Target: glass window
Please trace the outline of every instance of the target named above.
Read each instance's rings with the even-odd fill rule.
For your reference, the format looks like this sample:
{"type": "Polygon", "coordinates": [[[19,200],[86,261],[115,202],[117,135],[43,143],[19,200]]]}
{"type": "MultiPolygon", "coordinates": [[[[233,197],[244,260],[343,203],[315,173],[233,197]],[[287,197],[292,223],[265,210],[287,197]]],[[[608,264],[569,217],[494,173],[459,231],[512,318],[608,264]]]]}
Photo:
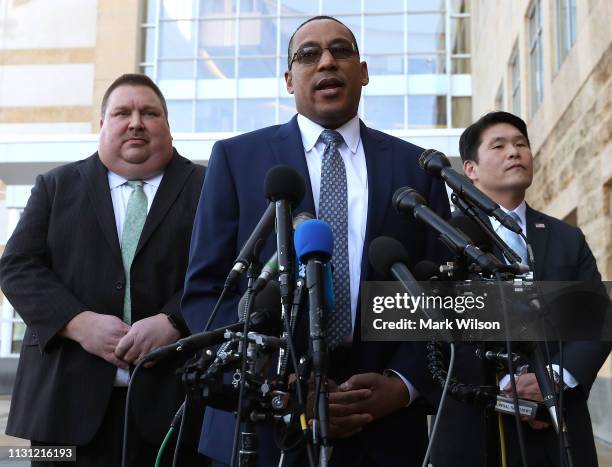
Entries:
{"type": "Polygon", "coordinates": [[[394,15],[392,16],[383,15],[379,16],[365,16],[364,45],[364,53],[400,53],[404,52],[404,19],[403,15],[394,15]]]}
{"type": "Polygon", "coordinates": [[[511,92],[511,111],[516,115],[521,116],[521,106],[520,102],[521,98],[520,93],[520,67],[519,63],[518,48],[515,44],[513,52],[511,56],[510,64],[511,92]]]}
{"type": "Polygon", "coordinates": [[[472,112],[471,105],[471,97],[465,96],[459,96],[455,97],[452,97],[451,101],[452,117],[452,128],[465,128],[471,124],[471,116],[472,112]]]}
{"type": "Polygon", "coordinates": [[[195,128],[197,132],[229,132],[233,131],[234,100],[230,99],[209,99],[205,100],[200,100],[196,101],[196,115],[195,128]]]}
{"type": "Polygon", "coordinates": [[[151,64],[154,60],[156,29],[153,27],[143,28],[143,32],[145,37],[143,44],[142,53],[143,61],[151,64]]]}
{"type": "Polygon", "coordinates": [[[404,129],[404,96],[367,96],[364,98],[365,120],[367,125],[381,130],[404,129]]]}
{"type": "Polygon", "coordinates": [[[147,75],[148,76],[153,79],[154,77],[153,70],[153,66],[141,66],[140,68],[140,72],[147,75]]]}
{"type": "Polygon", "coordinates": [[[17,321],[12,323],[12,330],[11,349],[11,353],[15,354],[20,352],[26,328],[26,325],[22,322],[17,321]]]}
{"type": "Polygon", "coordinates": [[[445,54],[437,54],[433,55],[407,56],[407,70],[409,74],[441,74],[446,73],[445,58],[445,54]]]}
{"type": "Polygon", "coordinates": [[[289,121],[297,112],[295,108],[295,102],[293,97],[289,98],[279,98],[279,119],[278,123],[284,123],[289,121]]]}
{"type": "Polygon", "coordinates": [[[355,37],[358,46],[361,52],[363,41],[362,43],[361,30],[361,16],[336,16],[338,20],[345,24],[352,32],[355,37]]]}
{"type": "Polygon", "coordinates": [[[195,37],[195,23],[191,21],[165,21],[160,23],[159,54],[161,58],[188,58],[192,57],[194,53],[195,37]]]}
{"type": "Polygon", "coordinates": [[[200,6],[199,13],[201,17],[213,16],[233,16],[236,11],[236,4],[235,0],[200,0],[200,6]]]}
{"type": "Polygon", "coordinates": [[[322,0],[322,14],[325,15],[337,16],[339,13],[344,14],[357,14],[361,13],[361,1],[334,0],[322,0]]]}
{"type": "Polygon", "coordinates": [[[246,15],[258,14],[269,15],[276,15],[277,4],[277,0],[239,0],[240,6],[240,15],[246,15]]]}
{"type": "Polygon", "coordinates": [[[281,15],[295,15],[314,16],[318,14],[318,2],[314,1],[294,0],[281,0],[281,15]]]}
{"type": "Polygon", "coordinates": [[[188,61],[158,61],[158,79],[193,79],[194,75],[194,62],[190,60],[188,61]]]}
{"type": "Polygon", "coordinates": [[[445,19],[443,14],[421,14],[419,15],[408,15],[408,29],[407,52],[433,52],[445,50],[445,19]]]}
{"type": "Polygon", "coordinates": [[[403,67],[405,57],[402,55],[393,55],[391,56],[379,55],[368,56],[363,59],[367,60],[369,75],[404,74],[403,67]]]}
{"type": "Polygon", "coordinates": [[[258,18],[256,19],[240,19],[239,24],[239,55],[276,55],[276,44],[277,24],[275,19],[269,18],[258,18]]]}
{"type": "Polygon", "coordinates": [[[238,76],[241,78],[277,77],[276,68],[276,58],[258,58],[256,59],[240,59],[238,63],[238,76]]]}
{"type": "Polygon", "coordinates": [[[162,0],[161,11],[161,19],[182,19],[195,18],[196,16],[198,4],[196,0],[190,0],[172,1],[162,0]]]}
{"type": "MultiPolygon", "coordinates": [[[[286,55],[290,38],[299,25],[308,19],[306,16],[301,18],[281,18],[280,21],[280,52],[281,56],[286,55]]],[[[286,64],[285,66],[283,69],[286,69],[286,64]]]]}
{"type": "Polygon", "coordinates": [[[214,59],[212,60],[198,60],[197,65],[197,79],[228,79],[235,78],[235,63],[234,59],[214,59]]]}
{"type": "Polygon", "coordinates": [[[157,8],[158,0],[145,0],[146,5],[145,6],[145,15],[144,22],[149,23],[153,23],[156,21],[157,15],[157,8]]]}
{"type": "Polygon", "coordinates": [[[460,18],[451,18],[451,49],[453,54],[466,54],[471,52],[470,18],[466,17],[460,18]]]}
{"type": "Polygon", "coordinates": [[[230,57],[235,55],[235,46],[236,20],[204,20],[199,23],[198,58],[222,57],[230,57]]]}
{"type": "Polygon", "coordinates": [[[426,95],[408,95],[408,128],[446,128],[447,124],[446,113],[446,96],[426,95]]]}
{"type": "Polygon", "coordinates": [[[539,0],[534,0],[534,2],[528,16],[529,48],[529,66],[530,82],[530,111],[532,115],[538,110],[543,98],[543,73],[542,50],[541,4],[539,0]]]}
{"type": "Polygon", "coordinates": [[[245,99],[238,99],[237,122],[237,131],[250,131],[275,124],[275,118],[276,104],[275,99],[245,99]]]}
{"type": "Polygon", "coordinates": [[[407,0],[407,10],[410,12],[433,11],[445,11],[445,0],[407,0]]]}
{"type": "Polygon", "coordinates": [[[193,132],[193,102],[184,100],[168,100],[167,103],[170,125],[172,132],[193,132]]]}
{"type": "Polygon", "coordinates": [[[576,41],[576,7],[575,0],[557,0],[557,67],[558,69],[563,62],[576,41]]]}
{"type": "Polygon", "coordinates": [[[403,13],[404,8],[403,0],[365,0],[364,11],[368,13],[403,13]]]}

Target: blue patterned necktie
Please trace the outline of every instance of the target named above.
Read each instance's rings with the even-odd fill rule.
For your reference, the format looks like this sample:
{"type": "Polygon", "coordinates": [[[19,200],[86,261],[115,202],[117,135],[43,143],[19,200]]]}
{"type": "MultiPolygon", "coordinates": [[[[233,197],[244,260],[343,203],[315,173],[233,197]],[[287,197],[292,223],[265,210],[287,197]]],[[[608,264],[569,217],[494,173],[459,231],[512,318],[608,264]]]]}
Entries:
{"type": "Polygon", "coordinates": [[[328,223],[331,227],[334,239],[334,250],[333,257],[334,273],[333,277],[334,309],[328,320],[327,330],[328,344],[332,349],[352,334],[352,327],[350,293],[350,281],[348,255],[348,210],[346,169],[338,148],[343,141],[342,137],[337,131],[329,130],[324,130],[319,137],[325,143],[322,165],[318,218],[328,223]]]}
{"type": "Polygon", "coordinates": [[[123,314],[123,321],[131,325],[131,298],[130,275],[131,266],[146,218],[148,204],[147,197],[143,189],[143,181],[136,180],[127,182],[133,190],[128,200],[123,227],[121,246],[121,251],[126,282],[125,287],[123,314]]]}
{"type": "MultiPolygon", "coordinates": [[[[510,230],[503,226],[500,226],[500,236],[509,247],[516,253],[521,257],[521,263],[527,265],[527,252],[525,244],[523,240],[520,235],[510,230]]],[[[520,225],[522,224],[521,220],[518,214],[511,210],[508,214],[520,225]]]]}

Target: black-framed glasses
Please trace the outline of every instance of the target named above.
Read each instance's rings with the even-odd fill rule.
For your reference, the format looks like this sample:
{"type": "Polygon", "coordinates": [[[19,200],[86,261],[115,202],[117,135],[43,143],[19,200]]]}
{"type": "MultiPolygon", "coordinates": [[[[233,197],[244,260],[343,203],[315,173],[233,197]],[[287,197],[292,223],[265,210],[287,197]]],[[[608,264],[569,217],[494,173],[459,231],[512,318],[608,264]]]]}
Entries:
{"type": "Polygon", "coordinates": [[[298,49],[294,54],[289,64],[289,68],[290,70],[295,60],[302,65],[312,65],[318,63],[322,56],[324,50],[328,50],[335,60],[341,60],[350,59],[358,55],[358,49],[354,43],[342,42],[333,44],[329,47],[322,47],[318,45],[306,45],[298,49]]]}

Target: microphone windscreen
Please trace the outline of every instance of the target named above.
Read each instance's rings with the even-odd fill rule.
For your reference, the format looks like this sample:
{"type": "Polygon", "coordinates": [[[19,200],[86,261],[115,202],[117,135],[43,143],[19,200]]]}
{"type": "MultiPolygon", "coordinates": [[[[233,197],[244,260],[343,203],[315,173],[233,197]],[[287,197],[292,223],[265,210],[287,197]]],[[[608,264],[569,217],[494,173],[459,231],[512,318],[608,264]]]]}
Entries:
{"type": "Polygon", "coordinates": [[[394,193],[392,200],[392,204],[397,213],[404,214],[407,210],[411,216],[412,216],[417,205],[426,205],[426,201],[420,193],[414,189],[409,187],[399,187],[394,193]]]}
{"type": "Polygon", "coordinates": [[[493,247],[491,239],[481,227],[473,220],[463,214],[458,214],[453,216],[449,222],[452,226],[458,229],[466,235],[472,242],[476,246],[483,251],[492,253],[493,247]]]}
{"type": "Polygon", "coordinates": [[[433,261],[427,260],[422,260],[413,267],[412,272],[417,281],[426,281],[439,274],[439,267],[433,261]]]}
{"type": "Polygon", "coordinates": [[[399,241],[394,238],[381,236],[373,240],[370,245],[368,251],[369,259],[370,263],[376,272],[382,276],[390,278],[392,264],[399,263],[409,264],[409,257],[404,247],[399,241]]]}
{"type": "Polygon", "coordinates": [[[289,200],[292,205],[295,206],[300,203],[304,196],[305,192],[305,183],[303,177],[292,167],[285,165],[278,165],[271,168],[266,174],[264,184],[266,198],[275,201],[283,199],[289,200]]]}
{"type": "Polygon", "coordinates": [[[294,242],[296,254],[301,262],[305,264],[309,258],[314,257],[324,262],[328,262],[333,253],[333,236],[330,225],[321,220],[312,219],[314,220],[308,220],[299,225],[294,234],[294,242]]]}

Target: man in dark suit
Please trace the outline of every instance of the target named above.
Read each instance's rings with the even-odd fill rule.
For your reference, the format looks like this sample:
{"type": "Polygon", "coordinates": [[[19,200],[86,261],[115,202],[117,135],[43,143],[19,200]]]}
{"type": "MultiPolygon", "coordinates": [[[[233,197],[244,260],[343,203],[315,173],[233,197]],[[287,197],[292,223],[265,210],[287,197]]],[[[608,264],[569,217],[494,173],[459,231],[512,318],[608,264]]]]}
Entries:
{"type": "MultiPolygon", "coordinates": [[[[98,152],[86,159],[65,165],[37,177],[30,199],[0,261],[0,281],[5,294],[27,325],[20,357],[6,434],[32,440],[32,445],[76,445],[77,466],[120,466],[124,409],[130,367],[153,348],[173,342],[188,332],[179,308],[187,265],[190,234],[205,171],[173,150],[165,100],[158,87],[145,75],[130,74],[119,77],[106,91],[102,103],[98,152]]],[[[128,447],[128,466],[153,465],[160,443],[185,395],[174,372],[178,362],[170,360],[141,370],[133,382],[128,447]]]]}
{"type": "MultiPolygon", "coordinates": [[[[357,116],[361,90],[369,81],[367,64],[360,61],[355,37],[345,25],[331,17],[314,17],[298,27],[289,44],[288,67],[285,76],[288,91],[294,94],[298,115],[286,124],[267,128],[216,143],[213,149],[194,228],[182,310],[191,331],[200,331],[208,319],[239,249],[251,233],[267,205],[263,190],[263,181],[268,169],[279,164],[291,165],[306,180],[306,195],[294,212],[308,211],[329,222],[334,233],[334,289],[336,304],[332,316],[346,312],[348,327],[338,343],[331,345],[330,377],[340,385],[330,394],[330,426],[334,443],[331,465],[388,466],[420,465],[427,441],[426,420],[424,397],[429,395],[432,382],[427,372],[423,346],[413,343],[384,342],[365,342],[361,340],[358,300],[360,281],[378,279],[368,263],[367,252],[371,240],[382,235],[395,237],[405,245],[413,264],[424,258],[437,259],[441,246],[431,232],[417,222],[401,218],[391,206],[392,193],[399,187],[412,186],[426,197],[430,207],[443,216],[448,216],[448,203],[443,184],[426,175],[418,166],[417,160],[422,148],[364,126],[357,116]],[[335,209],[342,214],[336,218],[329,218],[329,211],[335,209]],[[337,200],[343,205],[330,205],[330,193],[337,200]],[[340,307],[339,295],[347,299],[340,307]]],[[[234,414],[217,410],[207,410],[199,449],[220,464],[230,464],[234,414]]],[[[235,321],[238,300],[245,288],[245,281],[229,293],[211,327],[218,327],[235,321]]],[[[270,466],[278,462],[278,451],[266,430],[261,430],[260,466],[270,466]]],[[[275,241],[269,239],[261,254],[263,260],[275,250],[275,241]]],[[[297,339],[306,337],[309,329],[298,326],[297,339]]]]}
{"type": "MultiPolygon", "coordinates": [[[[464,163],[464,171],[474,184],[517,220],[534,252],[534,278],[539,281],[602,281],[595,260],[582,232],[577,228],[532,209],[525,202],[526,191],[532,182],[533,160],[525,122],[516,116],[505,112],[492,112],[484,116],[465,130],[460,139],[460,153],[464,163]]],[[[559,378],[559,346],[550,344],[553,370],[558,380],[557,392],[563,387],[563,402],[574,465],[598,466],[587,402],[590,389],[600,368],[610,351],[610,343],[575,341],[563,344],[563,383],[559,378]]],[[[496,416],[469,405],[449,399],[447,408],[440,421],[440,432],[433,458],[435,467],[456,466],[499,466],[499,438],[496,416]]],[[[529,466],[545,467],[560,466],[558,437],[553,427],[547,423],[534,421],[522,423],[529,466]]],[[[482,361],[464,347],[457,366],[469,383],[491,383],[491,372],[485,375],[482,361]]],[[[521,466],[521,460],[514,418],[510,416],[503,416],[504,439],[508,465],[521,466]]],[[[525,367],[516,380],[518,397],[542,402],[542,396],[532,367],[525,367]]],[[[485,216],[497,233],[522,257],[523,263],[527,264],[525,242],[495,221],[485,216]]],[[[510,394],[509,376],[501,375],[500,387],[504,393],[510,394]]]]}

